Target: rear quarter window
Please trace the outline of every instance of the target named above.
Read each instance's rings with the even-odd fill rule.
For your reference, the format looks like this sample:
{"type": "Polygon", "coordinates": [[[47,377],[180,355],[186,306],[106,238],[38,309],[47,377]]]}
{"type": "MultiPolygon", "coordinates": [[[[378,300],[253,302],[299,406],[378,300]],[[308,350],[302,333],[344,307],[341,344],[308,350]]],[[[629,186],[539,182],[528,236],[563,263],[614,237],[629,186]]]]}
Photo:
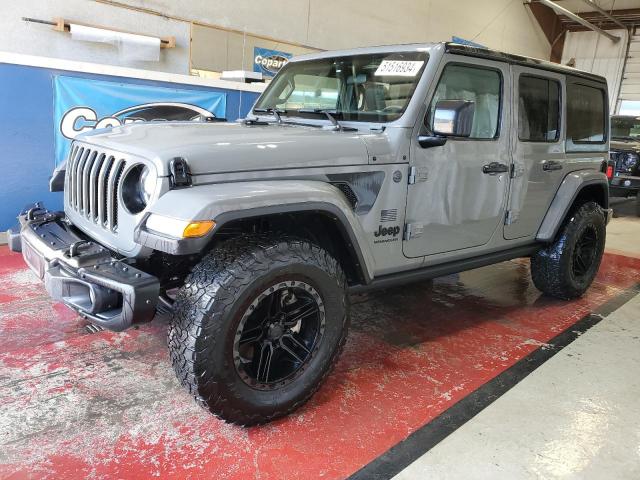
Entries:
{"type": "Polygon", "coordinates": [[[602,89],[577,83],[568,83],[567,88],[567,151],[601,150],[596,146],[605,144],[607,132],[606,125],[608,113],[606,106],[606,92],[602,89]]]}

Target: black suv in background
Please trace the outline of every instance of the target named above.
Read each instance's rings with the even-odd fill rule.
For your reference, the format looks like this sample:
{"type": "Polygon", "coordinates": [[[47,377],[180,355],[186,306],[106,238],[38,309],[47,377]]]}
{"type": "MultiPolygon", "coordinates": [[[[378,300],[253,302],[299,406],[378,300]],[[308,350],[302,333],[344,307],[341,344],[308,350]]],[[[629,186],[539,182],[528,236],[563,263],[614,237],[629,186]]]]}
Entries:
{"type": "Polygon", "coordinates": [[[610,196],[623,197],[636,196],[636,213],[640,217],[640,197],[637,193],[640,189],[640,117],[616,115],[611,117],[610,163],[607,175],[610,180],[610,196]]]}

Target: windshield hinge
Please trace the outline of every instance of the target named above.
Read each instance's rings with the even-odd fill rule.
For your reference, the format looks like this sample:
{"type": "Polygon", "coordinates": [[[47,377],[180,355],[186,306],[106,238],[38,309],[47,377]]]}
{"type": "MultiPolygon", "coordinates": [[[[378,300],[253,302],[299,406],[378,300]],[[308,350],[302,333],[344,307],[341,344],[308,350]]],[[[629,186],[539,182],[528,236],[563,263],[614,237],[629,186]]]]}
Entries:
{"type": "Polygon", "coordinates": [[[187,161],[182,157],[177,157],[170,161],[169,170],[170,174],[169,179],[171,188],[179,188],[188,187],[192,185],[191,173],[187,161]]]}

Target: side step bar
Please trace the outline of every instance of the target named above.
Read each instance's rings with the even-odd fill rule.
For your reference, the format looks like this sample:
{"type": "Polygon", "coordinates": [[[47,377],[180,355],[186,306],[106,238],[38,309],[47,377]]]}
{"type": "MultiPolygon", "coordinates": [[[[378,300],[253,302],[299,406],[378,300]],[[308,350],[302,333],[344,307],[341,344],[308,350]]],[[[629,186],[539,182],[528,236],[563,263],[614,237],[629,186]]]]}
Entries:
{"type": "Polygon", "coordinates": [[[440,264],[403,272],[399,272],[374,278],[371,283],[365,285],[361,284],[351,286],[348,293],[363,293],[375,290],[389,288],[410,283],[426,280],[481,267],[521,257],[528,257],[544,246],[538,243],[514,248],[508,250],[491,253],[479,256],[440,264]]]}

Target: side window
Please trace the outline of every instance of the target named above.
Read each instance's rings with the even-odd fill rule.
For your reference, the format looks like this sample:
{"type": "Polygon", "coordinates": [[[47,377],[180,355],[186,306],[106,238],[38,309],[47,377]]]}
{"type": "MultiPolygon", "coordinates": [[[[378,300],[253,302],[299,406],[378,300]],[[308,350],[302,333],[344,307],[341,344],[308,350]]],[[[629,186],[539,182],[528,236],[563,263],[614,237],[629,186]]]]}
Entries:
{"type": "Polygon", "coordinates": [[[496,70],[472,66],[450,64],[445,68],[433,97],[425,120],[430,131],[433,131],[433,119],[437,102],[449,100],[461,100],[473,102],[475,108],[470,139],[492,139],[498,137],[499,127],[499,120],[501,109],[501,74],[496,70]]]}
{"type": "Polygon", "coordinates": [[[521,75],[519,79],[518,129],[518,133],[520,141],[535,142],[555,142],[559,137],[560,89],[559,83],[554,80],[525,75],[521,75]]]}
{"type": "Polygon", "coordinates": [[[605,122],[607,121],[605,109],[605,92],[600,89],[580,84],[567,84],[567,141],[576,144],[596,144],[605,142],[605,122]]]}

